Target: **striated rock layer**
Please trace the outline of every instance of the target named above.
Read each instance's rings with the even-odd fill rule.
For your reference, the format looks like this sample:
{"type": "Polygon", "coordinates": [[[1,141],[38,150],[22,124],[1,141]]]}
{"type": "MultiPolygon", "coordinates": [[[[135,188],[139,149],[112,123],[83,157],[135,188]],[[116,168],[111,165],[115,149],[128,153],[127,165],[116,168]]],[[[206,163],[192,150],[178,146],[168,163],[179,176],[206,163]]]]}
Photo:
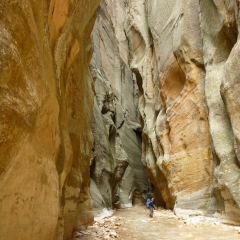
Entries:
{"type": "Polygon", "coordinates": [[[89,172],[90,158],[92,146],[92,139],[90,122],[93,103],[93,95],[91,87],[91,77],[88,67],[92,52],[90,36],[95,19],[94,12],[100,0],[86,1],[64,1],[60,0],[48,1],[12,0],[14,1],[1,0],[0,5],[0,70],[0,166],[0,239],[71,239],[72,231],[78,229],[93,222],[92,205],[89,188],[90,183],[89,172]]]}
{"type": "Polygon", "coordinates": [[[240,217],[239,206],[240,187],[239,176],[239,143],[238,139],[239,119],[238,115],[239,97],[238,60],[238,20],[239,6],[238,1],[159,1],[139,1],[131,0],[127,4],[125,28],[128,37],[130,52],[130,65],[138,80],[138,84],[142,89],[139,101],[139,107],[143,122],[143,162],[152,181],[161,194],[168,208],[173,208],[177,214],[206,214],[219,213],[226,219],[239,222],[240,217]]]}
{"type": "Polygon", "coordinates": [[[205,72],[203,66],[201,35],[198,14],[198,8],[199,4],[195,1],[134,1],[129,1],[126,13],[125,29],[129,40],[130,56],[130,65],[135,74],[142,89],[139,101],[139,108],[143,121],[143,153],[142,160],[155,187],[159,189],[167,207],[174,209],[178,214],[183,210],[197,213],[208,210],[212,199],[211,192],[213,177],[213,165],[209,130],[207,106],[204,97],[204,84],[205,72]]]}
{"type": "Polygon", "coordinates": [[[125,13],[125,7],[123,1],[106,0],[101,3],[97,12],[97,17],[92,36],[94,40],[94,52],[91,64],[91,72],[93,77],[96,95],[93,112],[92,127],[94,139],[94,146],[91,169],[91,194],[93,198],[94,207],[97,211],[106,208],[130,206],[133,204],[142,204],[144,199],[151,190],[151,185],[148,180],[141,161],[141,126],[139,121],[138,100],[138,89],[136,81],[132,72],[128,65],[128,45],[124,29],[118,26],[123,26],[125,13]]]}

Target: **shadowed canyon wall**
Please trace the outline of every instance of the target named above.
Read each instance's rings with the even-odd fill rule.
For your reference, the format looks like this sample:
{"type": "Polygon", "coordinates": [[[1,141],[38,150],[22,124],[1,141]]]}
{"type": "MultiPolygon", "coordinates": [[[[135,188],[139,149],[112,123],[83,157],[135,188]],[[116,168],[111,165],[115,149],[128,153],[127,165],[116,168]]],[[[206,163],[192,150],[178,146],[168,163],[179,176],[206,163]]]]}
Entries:
{"type": "Polygon", "coordinates": [[[86,1],[64,1],[60,0],[48,1],[12,0],[14,1],[1,0],[0,5],[0,119],[0,239],[71,239],[72,231],[93,223],[92,204],[89,188],[90,184],[89,170],[91,151],[93,143],[90,124],[93,104],[93,96],[91,75],[88,66],[91,58],[92,48],[90,35],[95,21],[94,12],[99,4],[100,0],[86,1]]]}
{"type": "Polygon", "coordinates": [[[151,190],[151,185],[148,180],[141,161],[141,128],[138,107],[138,89],[136,79],[128,65],[128,43],[123,28],[118,26],[123,26],[125,13],[124,1],[103,1],[100,5],[97,12],[97,17],[92,36],[94,40],[94,52],[90,67],[94,82],[95,88],[95,100],[93,112],[92,127],[94,139],[94,147],[91,166],[91,192],[94,204],[94,209],[97,211],[106,208],[130,206],[133,204],[142,204],[147,195],[151,190]]]}

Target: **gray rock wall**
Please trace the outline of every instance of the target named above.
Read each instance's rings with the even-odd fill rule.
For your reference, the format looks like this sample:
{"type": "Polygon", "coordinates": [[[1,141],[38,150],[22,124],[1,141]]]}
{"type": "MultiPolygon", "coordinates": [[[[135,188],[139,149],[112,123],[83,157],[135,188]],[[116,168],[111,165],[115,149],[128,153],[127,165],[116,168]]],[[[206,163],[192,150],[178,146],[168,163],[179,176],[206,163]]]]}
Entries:
{"type": "Polygon", "coordinates": [[[148,180],[141,161],[141,128],[138,107],[138,89],[135,77],[128,65],[128,44],[123,27],[125,12],[124,2],[120,1],[103,1],[98,8],[96,21],[92,36],[94,41],[94,52],[90,68],[94,81],[95,95],[95,100],[93,112],[92,127],[94,139],[94,146],[91,169],[91,176],[92,180],[91,191],[95,209],[99,210],[106,208],[130,206],[137,203],[142,204],[147,192],[151,191],[151,185],[148,180]]]}
{"type": "Polygon", "coordinates": [[[209,110],[209,120],[210,130],[214,152],[215,166],[215,178],[214,191],[217,201],[217,210],[225,215],[227,219],[239,222],[240,210],[240,194],[239,190],[240,182],[239,176],[240,172],[239,155],[239,120],[239,94],[235,94],[239,91],[238,63],[239,49],[238,33],[239,25],[239,1],[209,1],[208,5],[205,1],[200,1],[200,12],[201,28],[203,43],[203,51],[204,63],[206,71],[205,84],[205,89],[206,99],[209,110]]]}

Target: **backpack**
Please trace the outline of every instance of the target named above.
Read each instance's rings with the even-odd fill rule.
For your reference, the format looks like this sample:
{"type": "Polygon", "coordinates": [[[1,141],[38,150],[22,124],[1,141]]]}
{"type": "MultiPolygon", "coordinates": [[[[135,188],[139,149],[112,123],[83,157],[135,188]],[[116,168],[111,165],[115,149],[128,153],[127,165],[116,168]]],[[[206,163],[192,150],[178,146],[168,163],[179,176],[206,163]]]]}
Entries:
{"type": "Polygon", "coordinates": [[[149,203],[152,201],[149,199],[147,199],[146,204],[146,208],[149,208],[149,203]]]}

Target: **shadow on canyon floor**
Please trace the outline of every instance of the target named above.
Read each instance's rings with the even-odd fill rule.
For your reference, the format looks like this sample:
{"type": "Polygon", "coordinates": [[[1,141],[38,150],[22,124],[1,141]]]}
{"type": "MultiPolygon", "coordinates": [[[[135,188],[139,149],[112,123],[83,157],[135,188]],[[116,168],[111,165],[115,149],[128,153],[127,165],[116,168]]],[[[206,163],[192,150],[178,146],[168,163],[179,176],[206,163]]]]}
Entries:
{"type": "Polygon", "coordinates": [[[174,215],[171,210],[157,209],[154,213],[154,217],[149,219],[149,212],[142,206],[132,208],[122,209],[115,212],[112,217],[107,218],[96,221],[93,226],[88,227],[87,231],[75,232],[73,239],[75,240],[79,239],[88,240],[112,239],[131,240],[202,240],[219,240],[240,239],[240,227],[232,226],[223,224],[212,218],[201,217],[179,218],[174,215]]]}

